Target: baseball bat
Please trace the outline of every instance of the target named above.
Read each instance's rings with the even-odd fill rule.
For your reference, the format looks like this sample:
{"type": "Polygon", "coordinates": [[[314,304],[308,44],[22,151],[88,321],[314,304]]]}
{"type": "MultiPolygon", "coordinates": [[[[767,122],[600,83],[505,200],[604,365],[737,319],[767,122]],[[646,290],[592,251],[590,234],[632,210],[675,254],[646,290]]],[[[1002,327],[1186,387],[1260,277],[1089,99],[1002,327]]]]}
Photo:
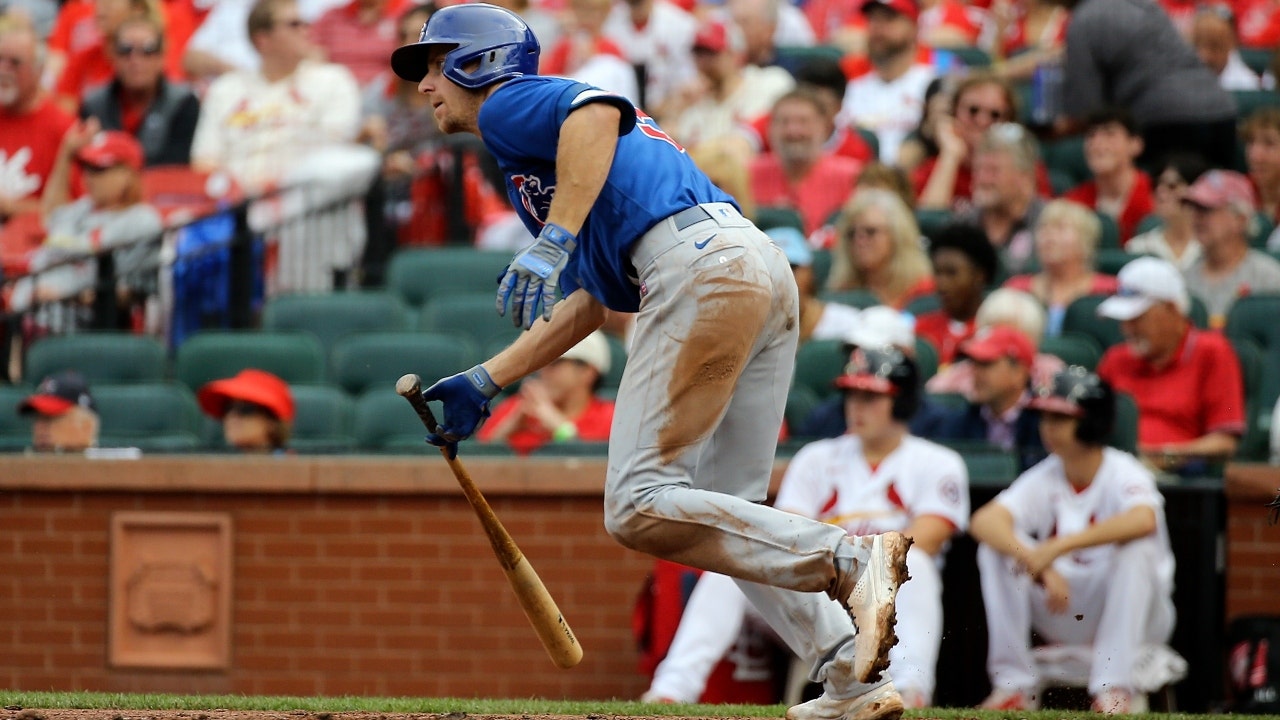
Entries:
{"type": "MultiPolygon", "coordinates": [[[[465,468],[456,457],[451,458],[447,448],[441,447],[441,451],[488,536],[494,552],[527,617],[533,626],[550,657],[557,666],[567,669],[576,666],[583,658],[583,651],[571,629],[538,575],[493,511],[465,468]]],[[[396,392],[408,400],[428,430],[433,433],[438,432],[438,425],[426,401],[421,395],[421,379],[415,374],[406,374],[397,381],[396,392]]]]}

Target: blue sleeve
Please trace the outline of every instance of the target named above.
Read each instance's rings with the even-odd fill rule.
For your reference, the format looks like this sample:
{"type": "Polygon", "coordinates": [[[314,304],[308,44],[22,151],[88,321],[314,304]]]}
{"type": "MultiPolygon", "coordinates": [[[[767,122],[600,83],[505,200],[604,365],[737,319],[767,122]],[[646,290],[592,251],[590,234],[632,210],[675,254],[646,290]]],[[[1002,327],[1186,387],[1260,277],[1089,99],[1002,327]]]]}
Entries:
{"type": "Polygon", "coordinates": [[[562,124],[570,112],[591,102],[607,102],[621,111],[619,135],[625,135],[634,127],[636,119],[635,107],[624,98],[583,83],[549,78],[537,78],[523,81],[510,81],[496,91],[485,101],[480,114],[480,126],[485,143],[499,156],[526,161],[554,163],[562,124]]]}

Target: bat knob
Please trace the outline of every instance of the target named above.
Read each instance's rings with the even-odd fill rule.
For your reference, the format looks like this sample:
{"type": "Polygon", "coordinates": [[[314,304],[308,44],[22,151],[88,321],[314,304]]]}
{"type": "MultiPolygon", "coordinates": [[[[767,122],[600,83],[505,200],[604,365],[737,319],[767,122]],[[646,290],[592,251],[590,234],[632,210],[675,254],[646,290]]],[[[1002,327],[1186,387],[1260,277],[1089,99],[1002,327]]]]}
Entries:
{"type": "Polygon", "coordinates": [[[400,396],[409,397],[421,392],[421,380],[419,376],[413,373],[409,373],[402,376],[396,383],[396,391],[400,396]]]}

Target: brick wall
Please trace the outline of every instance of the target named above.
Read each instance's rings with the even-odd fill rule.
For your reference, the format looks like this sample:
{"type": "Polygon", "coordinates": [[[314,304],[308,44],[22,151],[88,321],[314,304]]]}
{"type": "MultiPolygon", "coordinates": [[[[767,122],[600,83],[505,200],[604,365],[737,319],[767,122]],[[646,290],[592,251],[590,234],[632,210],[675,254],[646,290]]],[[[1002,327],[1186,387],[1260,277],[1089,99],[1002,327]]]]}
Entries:
{"type": "MultiPolygon", "coordinates": [[[[557,670],[547,658],[509,589],[476,520],[443,463],[383,458],[156,458],[130,463],[51,458],[3,458],[0,481],[0,687],[31,690],[68,689],[310,695],[457,696],[584,698],[636,697],[643,689],[630,629],[632,603],[651,561],[614,543],[601,528],[602,461],[467,461],[474,478],[553,594],[585,649],[585,661],[572,671],[557,670]],[[109,529],[112,512],[125,511],[228,512],[234,523],[234,598],[230,668],[224,671],[125,670],[107,667],[109,529]]],[[[1279,611],[1273,588],[1280,586],[1280,528],[1268,527],[1256,497],[1247,495],[1230,504],[1227,615],[1279,611]]]]}
{"type": "Polygon", "coordinates": [[[1228,503],[1227,536],[1228,544],[1226,610],[1228,619],[1255,614],[1280,615],[1280,529],[1280,525],[1271,525],[1266,504],[1275,498],[1280,488],[1280,467],[1256,466],[1239,466],[1227,472],[1228,503]]]}

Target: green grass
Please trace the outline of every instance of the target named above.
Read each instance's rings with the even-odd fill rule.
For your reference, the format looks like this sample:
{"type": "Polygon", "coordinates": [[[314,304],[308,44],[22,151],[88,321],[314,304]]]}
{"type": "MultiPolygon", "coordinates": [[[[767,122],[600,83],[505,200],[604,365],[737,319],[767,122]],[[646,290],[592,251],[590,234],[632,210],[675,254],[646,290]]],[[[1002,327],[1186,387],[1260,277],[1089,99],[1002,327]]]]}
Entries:
{"type": "MultiPolygon", "coordinates": [[[[175,710],[303,711],[333,713],[348,711],[387,713],[466,713],[472,715],[523,715],[544,714],[594,716],[640,716],[781,718],[785,706],[727,705],[683,705],[649,704],[633,701],[559,701],[531,699],[398,698],[342,697],[279,697],[216,695],[125,694],[85,692],[33,692],[0,690],[0,706],[19,706],[25,708],[54,709],[175,710]]],[[[1026,713],[992,712],[960,708],[956,709],[932,709],[907,713],[907,717],[947,720],[991,720],[1013,718],[1032,720],[1060,720],[1064,718],[1100,718],[1089,713],[1055,710],[1026,713]]],[[[1140,717],[1173,720],[1201,720],[1214,717],[1247,717],[1152,713],[1140,717]]],[[[1280,720],[1280,716],[1246,716],[1251,720],[1280,720]]]]}

